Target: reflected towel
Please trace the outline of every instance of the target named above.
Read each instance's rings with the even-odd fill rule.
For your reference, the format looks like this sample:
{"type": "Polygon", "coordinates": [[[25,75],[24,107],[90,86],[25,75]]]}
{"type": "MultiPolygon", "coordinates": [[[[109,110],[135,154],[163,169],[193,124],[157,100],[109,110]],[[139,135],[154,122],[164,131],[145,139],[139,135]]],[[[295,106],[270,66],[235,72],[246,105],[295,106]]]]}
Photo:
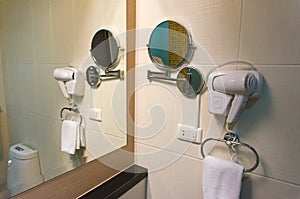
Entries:
{"type": "Polygon", "coordinates": [[[204,160],[203,167],[203,189],[204,199],[239,199],[240,191],[241,187],[241,183],[244,167],[234,162],[224,160],[210,156],[206,156],[204,160]]]}
{"type": "Polygon", "coordinates": [[[79,128],[80,143],[80,146],[85,147],[86,143],[85,136],[85,128],[82,124],[79,128]]]}
{"type": "Polygon", "coordinates": [[[68,120],[64,120],[62,123],[61,140],[61,150],[70,154],[74,154],[77,146],[77,139],[79,136],[78,137],[79,122],[75,121],[68,120]]]}

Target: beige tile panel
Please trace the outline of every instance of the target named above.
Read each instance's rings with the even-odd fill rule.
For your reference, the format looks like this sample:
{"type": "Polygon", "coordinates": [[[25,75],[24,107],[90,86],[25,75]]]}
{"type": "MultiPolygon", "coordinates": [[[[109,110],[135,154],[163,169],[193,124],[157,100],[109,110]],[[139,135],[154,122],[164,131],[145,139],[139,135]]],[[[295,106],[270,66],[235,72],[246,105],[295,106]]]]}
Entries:
{"type": "Polygon", "coordinates": [[[179,2],[178,0],[173,1],[167,0],[160,0],[146,1],[140,0],[138,1],[137,2],[137,28],[146,28],[153,27],[153,28],[161,22],[168,19],[173,18],[178,18],[179,6],[178,8],[179,2]]]}
{"type": "Polygon", "coordinates": [[[119,137],[112,136],[99,132],[91,130],[86,130],[85,134],[86,136],[86,146],[87,152],[92,156],[89,158],[93,158],[93,159],[101,157],[106,154],[118,149],[126,144],[126,140],[122,138],[117,138],[119,137]]]}
{"type": "Polygon", "coordinates": [[[33,23],[32,6],[31,2],[29,3],[25,0],[21,0],[16,4],[17,10],[18,19],[19,27],[19,40],[18,47],[20,51],[20,62],[23,63],[35,63],[35,49],[34,34],[33,23]]]}
{"type": "Polygon", "coordinates": [[[142,144],[135,142],[135,163],[148,169],[148,181],[147,194],[147,198],[151,199],[160,198],[172,198],[172,192],[173,188],[172,187],[173,183],[172,178],[172,170],[171,165],[174,160],[174,154],[169,152],[165,151],[142,144]]]}
{"type": "Polygon", "coordinates": [[[37,113],[46,117],[54,118],[59,119],[59,112],[62,107],[67,105],[68,103],[67,99],[63,97],[63,95],[59,88],[57,81],[54,79],[53,74],[54,68],[57,67],[50,64],[39,64],[35,67],[37,67],[39,72],[37,76],[37,80],[38,84],[36,84],[38,94],[37,113]]]}
{"type": "Polygon", "coordinates": [[[101,16],[101,7],[102,1],[97,0],[93,0],[88,3],[84,0],[74,0],[74,18],[75,34],[74,32],[75,40],[74,44],[75,46],[75,53],[74,64],[79,66],[86,60],[90,53],[92,39],[94,35],[98,30],[102,28],[103,20],[101,16]]]}
{"type": "Polygon", "coordinates": [[[33,19],[34,41],[35,52],[36,56],[36,63],[51,63],[52,61],[52,50],[53,46],[51,34],[51,24],[50,1],[48,0],[32,0],[33,19]]]}
{"type": "Polygon", "coordinates": [[[53,52],[53,58],[52,63],[64,63],[68,64],[72,62],[74,58],[74,22],[73,18],[74,10],[73,0],[64,0],[60,1],[56,0],[51,0],[50,4],[51,8],[51,18],[52,30],[53,52]]]}
{"type": "Polygon", "coordinates": [[[202,161],[201,161],[197,159],[181,156],[172,166],[172,179],[173,197],[174,199],[191,198],[203,198],[202,193],[202,161]]]}
{"type": "Polygon", "coordinates": [[[20,83],[20,87],[22,87],[23,93],[22,101],[21,102],[25,113],[37,113],[38,95],[38,83],[37,85],[38,74],[37,72],[39,68],[36,64],[22,64],[21,67],[21,71],[22,75],[20,83]]]}
{"type": "Polygon", "coordinates": [[[243,19],[241,36],[240,59],[249,61],[256,64],[300,64],[300,40],[299,36],[300,26],[300,12],[299,14],[300,5],[298,1],[287,1],[275,0],[271,1],[265,0],[244,0],[244,6],[243,19]]]}
{"type": "Polygon", "coordinates": [[[300,82],[298,77],[300,73],[300,66],[287,66],[257,66],[258,71],[263,74],[265,79],[263,91],[261,98],[256,103],[253,107],[248,110],[244,111],[240,120],[239,127],[240,134],[242,141],[246,142],[254,146],[259,153],[261,162],[259,168],[254,172],[256,173],[296,184],[300,184],[300,174],[299,176],[300,161],[299,156],[300,146],[298,142],[300,138],[299,130],[300,126],[299,120],[300,106],[298,106],[300,93],[299,86],[300,82]]]}
{"type": "Polygon", "coordinates": [[[267,199],[276,199],[291,198],[295,198],[293,199],[299,198],[300,194],[300,187],[296,185],[287,183],[269,178],[267,178],[255,175],[252,175],[248,176],[244,176],[242,186],[241,193],[240,197],[244,199],[262,198],[267,199]]]}
{"type": "MultiPolygon", "coordinates": [[[[239,35],[240,29],[241,7],[241,1],[239,0],[212,1],[202,0],[197,1],[193,0],[189,0],[185,1],[179,1],[179,10],[177,14],[184,23],[183,23],[191,32],[194,42],[203,47],[208,52],[215,64],[221,64],[228,61],[237,59],[238,55],[239,35]]],[[[197,64],[211,64],[207,59],[197,61],[197,64]]]]}
{"type": "Polygon", "coordinates": [[[20,42],[19,33],[20,35],[19,19],[18,12],[17,14],[18,7],[14,5],[17,3],[17,0],[14,0],[12,1],[1,2],[1,6],[2,24],[0,24],[4,27],[1,29],[1,37],[2,41],[1,45],[7,47],[1,49],[2,51],[2,60],[4,64],[13,64],[20,63],[20,59],[21,55],[20,50],[18,47],[20,42]]]}

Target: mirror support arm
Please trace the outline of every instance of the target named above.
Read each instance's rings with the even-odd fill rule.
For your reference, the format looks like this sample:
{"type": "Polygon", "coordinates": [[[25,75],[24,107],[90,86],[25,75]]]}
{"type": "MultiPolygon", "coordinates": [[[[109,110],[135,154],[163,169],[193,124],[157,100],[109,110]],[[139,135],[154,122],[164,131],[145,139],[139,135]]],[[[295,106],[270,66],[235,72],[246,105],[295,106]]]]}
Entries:
{"type": "Polygon", "coordinates": [[[175,82],[182,81],[186,81],[189,79],[179,78],[171,78],[170,75],[170,71],[160,72],[155,72],[148,70],[147,73],[147,79],[149,79],[149,81],[156,80],[160,80],[175,81],[175,82]]]}

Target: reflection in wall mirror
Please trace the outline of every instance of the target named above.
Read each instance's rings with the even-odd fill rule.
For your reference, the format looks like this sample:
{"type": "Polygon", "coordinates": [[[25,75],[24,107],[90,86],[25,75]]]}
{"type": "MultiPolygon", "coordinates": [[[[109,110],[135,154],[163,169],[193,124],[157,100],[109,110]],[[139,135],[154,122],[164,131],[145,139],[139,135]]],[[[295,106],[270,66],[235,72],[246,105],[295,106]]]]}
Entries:
{"type": "Polygon", "coordinates": [[[113,71],[114,68],[118,65],[120,61],[120,57],[119,53],[121,48],[120,49],[119,43],[117,39],[109,30],[105,29],[100,29],[102,30],[97,31],[92,40],[91,45],[91,55],[96,65],[105,71],[105,75],[100,75],[100,72],[98,68],[94,66],[89,66],[86,72],[86,76],[88,84],[93,88],[97,88],[100,84],[102,79],[123,79],[123,71],[119,70],[113,71]]]}
{"type": "MultiPolygon", "coordinates": [[[[43,181],[45,182],[105,155],[126,145],[127,141],[126,127],[126,100],[127,86],[126,81],[110,81],[107,87],[99,89],[93,93],[93,108],[101,108],[102,123],[89,120],[88,114],[91,107],[91,95],[87,95],[77,100],[86,130],[86,148],[78,149],[74,155],[61,151],[61,138],[62,124],[59,113],[63,107],[68,106],[68,102],[60,90],[57,82],[53,77],[53,69],[65,67],[69,64],[84,72],[89,65],[94,65],[103,70],[112,70],[117,66],[125,72],[127,57],[121,60],[119,55],[120,45],[109,30],[101,30],[94,35],[101,27],[111,27],[116,30],[116,35],[126,32],[126,0],[120,0],[116,2],[106,1],[104,5],[102,1],[69,1],[65,0],[53,1],[35,1],[27,0],[19,1],[1,0],[0,5],[0,105],[1,109],[0,114],[0,198],[6,198],[32,187],[43,181]],[[28,184],[17,177],[18,181],[10,180],[11,187],[16,187],[14,193],[7,189],[7,166],[8,154],[10,146],[16,146],[11,149],[23,160],[35,157],[34,166],[29,167],[43,176],[33,183],[28,184]],[[103,39],[107,40],[103,46],[97,43],[103,39]],[[30,154],[19,155],[26,150],[30,151],[30,154]],[[118,122],[116,118],[113,109],[118,112],[118,122]],[[91,47],[91,39],[95,37],[91,47]],[[121,131],[119,126],[125,126],[121,131]],[[118,107],[122,105],[124,110],[118,107]],[[4,127],[7,135],[3,131],[4,127]]],[[[20,166],[21,170],[12,172],[16,174],[26,174],[26,181],[32,181],[35,177],[29,174],[32,170],[28,171],[26,166],[20,166]]],[[[90,94],[90,87],[84,83],[86,93],[90,94]]],[[[126,46],[126,38],[120,41],[121,46],[126,46]]]]}
{"type": "Polygon", "coordinates": [[[168,70],[175,70],[182,66],[182,65],[190,60],[193,54],[194,49],[191,36],[185,27],[174,21],[168,20],[163,22],[156,26],[151,35],[148,46],[148,51],[151,61],[157,66],[161,69],[168,70]]]}
{"type": "Polygon", "coordinates": [[[184,67],[184,68],[180,70],[177,76],[177,78],[178,80],[182,80],[183,79],[184,81],[177,81],[177,86],[178,88],[185,96],[190,97],[194,97],[201,92],[204,86],[204,79],[200,71],[193,67],[184,67]]]}
{"type": "Polygon", "coordinates": [[[93,38],[91,44],[91,54],[96,64],[100,67],[105,70],[110,70],[117,66],[120,60],[119,55],[119,50],[120,48],[117,40],[110,31],[105,29],[102,29],[97,32],[96,33],[93,38]]]}

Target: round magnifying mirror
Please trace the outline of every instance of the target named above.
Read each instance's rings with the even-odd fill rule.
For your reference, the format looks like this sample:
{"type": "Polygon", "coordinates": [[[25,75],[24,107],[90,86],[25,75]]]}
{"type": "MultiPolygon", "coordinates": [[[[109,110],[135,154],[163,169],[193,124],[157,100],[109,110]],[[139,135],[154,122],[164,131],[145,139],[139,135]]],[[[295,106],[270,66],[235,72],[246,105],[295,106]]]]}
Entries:
{"type": "Polygon", "coordinates": [[[148,50],[149,56],[153,63],[157,66],[162,69],[169,70],[175,70],[182,66],[185,62],[189,61],[193,53],[193,48],[191,36],[185,27],[174,21],[168,20],[163,22],[156,26],[151,35],[150,40],[148,46],[148,50]]]}
{"type": "Polygon", "coordinates": [[[178,88],[185,96],[190,97],[194,97],[199,93],[202,91],[205,82],[203,77],[199,70],[195,69],[197,68],[189,67],[183,67],[185,68],[181,69],[177,76],[177,80],[178,79],[181,81],[177,81],[177,86],[178,88]]]}
{"type": "Polygon", "coordinates": [[[110,31],[105,29],[100,29],[94,36],[92,40],[91,47],[91,54],[96,64],[101,68],[107,71],[108,71],[114,68],[118,65],[120,60],[119,57],[119,50],[120,48],[116,39],[110,31]]]}

